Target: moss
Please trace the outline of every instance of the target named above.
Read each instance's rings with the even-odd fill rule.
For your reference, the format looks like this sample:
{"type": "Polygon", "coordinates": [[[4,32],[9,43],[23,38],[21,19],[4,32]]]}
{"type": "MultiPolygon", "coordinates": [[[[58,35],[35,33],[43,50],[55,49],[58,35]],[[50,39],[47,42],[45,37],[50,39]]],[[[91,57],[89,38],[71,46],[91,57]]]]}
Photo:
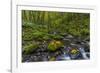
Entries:
{"type": "Polygon", "coordinates": [[[69,52],[73,55],[80,53],[79,52],[79,50],[75,48],[74,48],[69,52]]]}
{"type": "Polygon", "coordinates": [[[22,48],[24,48],[24,53],[26,54],[30,54],[35,51],[38,47],[39,45],[36,43],[32,43],[27,45],[26,45],[22,48]]]}
{"type": "Polygon", "coordinates": [[[48,60],[51,61],[55,61],[57,59],[54,57],[52,57],[48,60]]]}
{"type": "Polygon", "coordinates": [[[54,40],[50,42],[48,46],[48,50],[53,51],[54,51],[63,46],[63,43],[59,41],[54,40]]]}

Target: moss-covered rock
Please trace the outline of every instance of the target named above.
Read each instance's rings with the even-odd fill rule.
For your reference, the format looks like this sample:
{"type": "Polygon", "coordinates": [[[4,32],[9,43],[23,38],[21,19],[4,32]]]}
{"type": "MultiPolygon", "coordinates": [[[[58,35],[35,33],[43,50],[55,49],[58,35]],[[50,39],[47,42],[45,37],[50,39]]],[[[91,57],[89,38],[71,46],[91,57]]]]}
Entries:
{"type": "Polygon", "coordinates": [[[53,51],[57,50],[58,49],[63,46],[63,43],[60,41],[52,40],[54,41],[51,41],[48,45],[48,50],[53,51]]]}
{"type": "Polygon", "coordinates": [[[70,50],[70,54],[75,55],[79,53],[79,50],[77,48],[73,48],[70,50]]]}
{"type": "Polygon", "coordinates": [[[55,61],[57,59],[54,57],[52,57],[48,60],[51,61],[55,61]]]}

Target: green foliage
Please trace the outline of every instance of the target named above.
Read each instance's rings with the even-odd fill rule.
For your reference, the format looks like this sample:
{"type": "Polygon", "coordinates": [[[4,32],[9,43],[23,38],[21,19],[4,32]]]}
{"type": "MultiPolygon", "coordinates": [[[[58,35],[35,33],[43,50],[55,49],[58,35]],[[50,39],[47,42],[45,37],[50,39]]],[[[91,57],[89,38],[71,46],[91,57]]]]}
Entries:
{"type": "Polygon", "coordinates": [[[59,40],[63,38],[59,33],[59,35],[49,34],[48,35],[50,39],[59,40]]]}
{"type": "Polygon", "coordinates": [[[38,44],[34,42],[35,43],[32,43],[28,44],[23,47],[24,51],[25,54],[29,54],[33,52],[34,50],[35,52],[35,48],[36,49],[40,46],[38,44]]]}
{"type": "Polygon", "coordinates": [[[34,39],[42,41],[43,40],[48,40],[49,38],[49,36],[47,32],[40,31],[36,31],[33,33],[34,39]]]}
{"type": "Polygon", "coordinates": [[[28,32],[23,32],[22,37],[23,40],[32,40],[33,39],[33,35],[31,31],[26,31],[28,32]]]}
{"type": "MultiPolygon", "coordinates": [[[[80,38],[83,39],[87,38],[90,34],[90,14],[88,13],[76,13],[62,12],[40,11],[23,10],[22,11],[22,42],[26,42],[25,43],[32,41],[40,41],[38,42],[42,43],[42,41],[47,41],[47,42],[51,41],[49,44],[47,43],[48,45],[48,49],[52,51],[54,51],[63,45],[59,44],[55,43],[58,41],[53,41],[51,40],[60,40],[64,38],[65,38],[64,34],[68,34],[73,36],[74,37],[80,38]]],[[[24,46],[22,47],[28,48],[35,47],[32,44],[30,45],[25,44],[21,46],[24,46]]]]}
{"type": "Polygon", "coordinates": [[[25,40],[32,40],[33,38],[33,28],[29,25],[23,25],[22,31],[23,29],[22,35],[22,39],[25,40]]]}
{"type": "Polygon", "coordinates": [[[40,11],[35,11],[23,10],[22,13],[22,20],[24,25],[26,25],[27,23],[25,22],[29,22],[28,24],[31,25],[33,29],[33,31],[38,31],[37,34],[35,33],[37,37],[38,32],[40,34],[42,33],[40,32],[45,32],[46,34],[49,33],[56,32],[60,33],[64,33],[71,34],[71,35],[79,37],[86,36],[86,34],[84,35],[84,33],[90,34],[89,33],[89,26],[90,22],[89,24],[90,20],[89,17],[90,17],[89,13],[71,13],[65,12],[67,13],[63,12],[56,12],[40,11]],[[84,28],[85,30],[82,29],[84,28]]]}

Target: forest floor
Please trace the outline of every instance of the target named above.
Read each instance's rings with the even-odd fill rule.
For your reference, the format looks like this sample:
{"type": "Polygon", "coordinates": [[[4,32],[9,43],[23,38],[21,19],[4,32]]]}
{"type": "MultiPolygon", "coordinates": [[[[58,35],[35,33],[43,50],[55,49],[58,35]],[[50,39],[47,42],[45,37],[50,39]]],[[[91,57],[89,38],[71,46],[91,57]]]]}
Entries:
{"type": "Polygon", "coordinates": [[[90,52],[89,45],[89,41],[86,40],[82,41],[78,39],[72,38],[67,38],[65,39],[64,37],[63,41],[68,42],[66,43],[61,47],[60,46],[57,50],[53,51],[49,51],[47,46],[49,46],[47,44],[43,43],[42,42],[42,46],[37,49],[34,50],[36,51],[34,51],[29,54],[24,54],[24,50],[22,53],[22,62],[33,62],[48,61],[56,61],[71,60],[86,60],[90,58],[90,52]]]}

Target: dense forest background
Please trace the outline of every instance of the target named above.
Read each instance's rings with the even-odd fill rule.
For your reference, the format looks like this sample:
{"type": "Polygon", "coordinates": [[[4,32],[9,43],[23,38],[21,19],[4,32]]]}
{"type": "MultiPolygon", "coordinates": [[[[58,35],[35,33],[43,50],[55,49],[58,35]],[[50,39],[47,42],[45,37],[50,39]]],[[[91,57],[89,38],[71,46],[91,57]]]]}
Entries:
{"type": "MultiPolygon", "coordinates": [[[[81,42],[87,39],[88,37],[88,42],[89,44],[90,33],[90,14],[88,13],[80,13],[68,12],[64,12],[48,11],[38,11],[26,10],[22,10],[22,48],[25,52],[22,54],[29,54],[35,50],[33,49],[40,48],[49,48],[50,51],[50,49],[54,51],[56,51],[54,50],[60,47],[62,47],[62,42],[64,47],[65,46],[66,47],[70,45],[71,43],[75,43],[74,44],[78,42],[78,45],[82,43],[81,42]],[[74,39],[69,39],[72,38],[74,39]],[[53,43],[54,45],[51,44],[53,43]],[[79,39],[79,43],[78,41],[79,39]]],[[[88,44],[88,48],[86,47],[85,49],[89,49],[89,45],[88,44]]],[[[87,44],[87,41],[86,42],[87,44]]]]}
{"type": "Polygon", "coordinates": [[[28,25],[33,26],[31,27],[35,30],[32,32],[38,33],[36,34],[41,33],[39,34],[43,33],[47,34],[47,33],[62,34],[70,34],[76,37],[79,37],[83,39],[87,37],[88,35],[89,37],[89,30],[90,24],[89,26],[90,22],[90,17],[89,13],[79,13],[63,12],[55,12],[41,11],[37,11],[23,10],[22,13],[22,22],[24,27],[24,25],[28,25]]]}

